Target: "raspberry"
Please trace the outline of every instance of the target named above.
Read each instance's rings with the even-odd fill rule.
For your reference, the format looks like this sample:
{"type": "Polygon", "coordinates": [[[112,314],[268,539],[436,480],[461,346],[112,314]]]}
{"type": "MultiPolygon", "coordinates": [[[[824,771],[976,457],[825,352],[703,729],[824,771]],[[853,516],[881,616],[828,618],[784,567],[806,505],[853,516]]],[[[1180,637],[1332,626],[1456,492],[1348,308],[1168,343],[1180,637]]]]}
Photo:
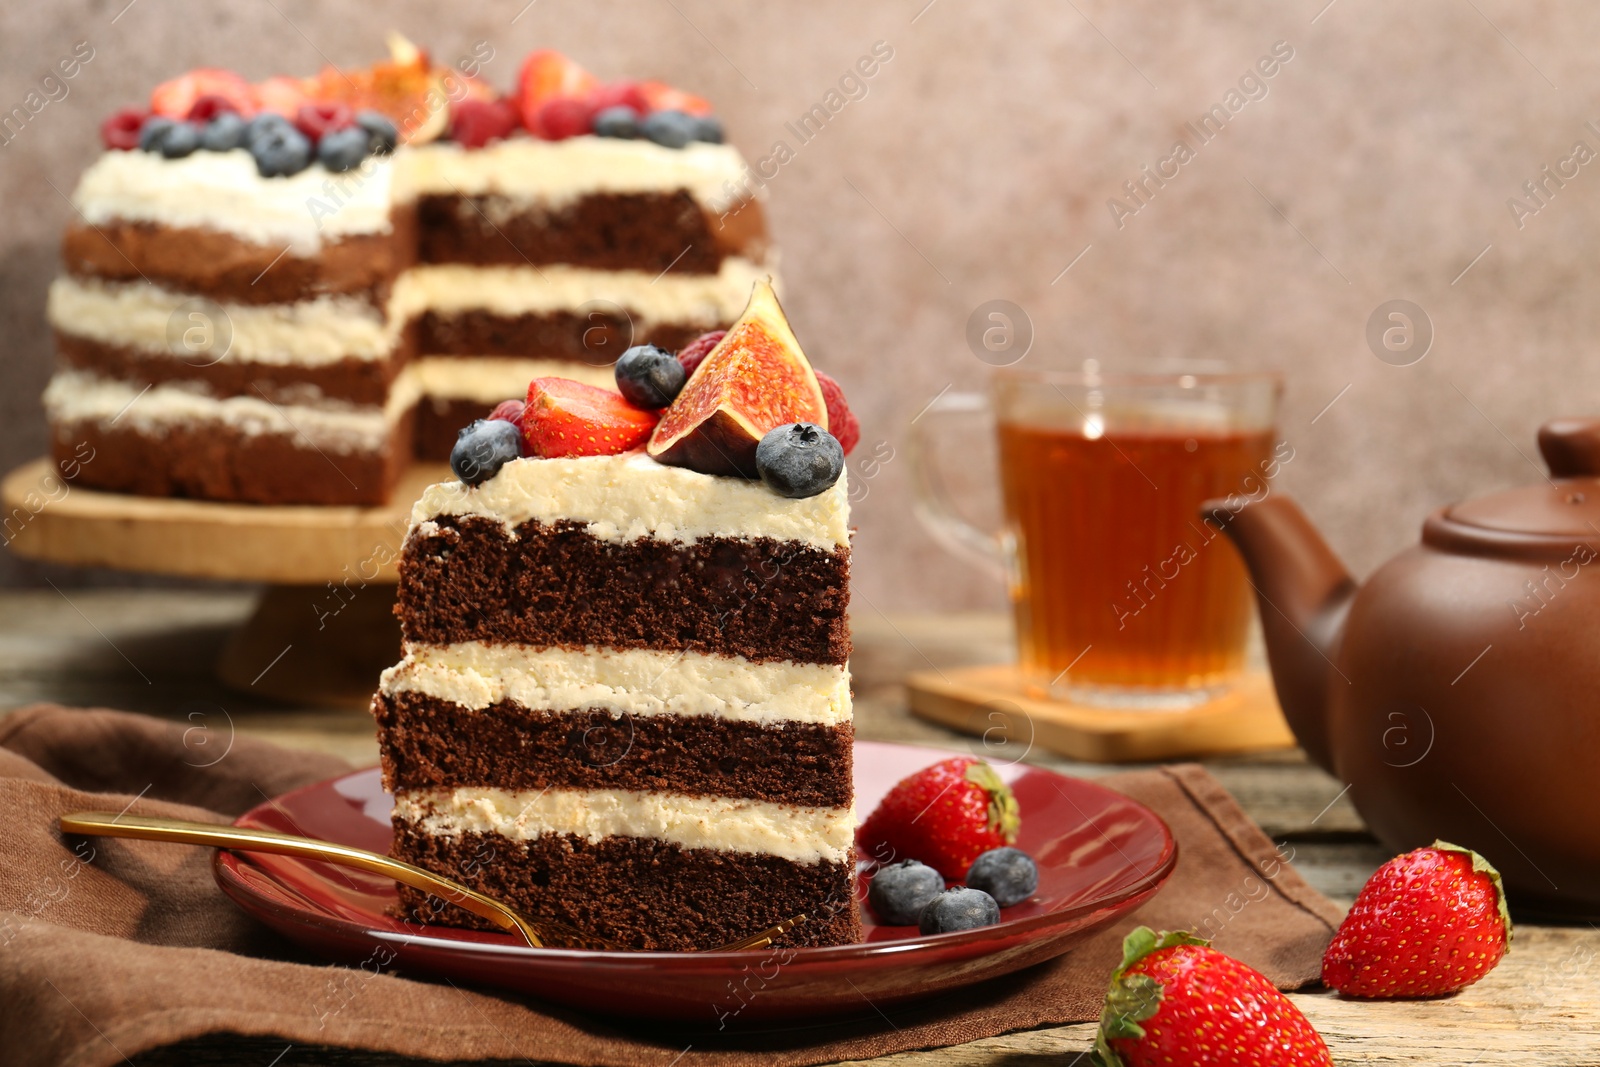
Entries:
{"type": "Polygon", "coordinates": [[[726,330],[716,330],[704,334],[692,341],[677,353],[677,358],[684,367],[687,376],[691,376],[705,358],[726,334],[726,330]]]}
{"type": "Polygon", "coordinates": [[[499,403],[486,418],[491,421],[505,421],[520,425],[525,409],[525,402],[520,399],[509,399],[499,403]]]}
{"type": "Polygon", "coordinates": [[[490,100],[466,99],[454,104],[451,110],[451,136],[456,142],[469,149],[481,148],[489,142],[507,137],[518,127],[519,120],[515,107],[510,101],[502,98],[490,100]]]}
{"type": "Polygon", "coordinates": [[[208,94],[198,97],[187,113],[187,121],[203,125],[220,114],[227,113],[239,114],[239,110],[234,101],[224,96],[216,94],[208,94]]]}
{"type": "Polygon", "coordinates": [[[293,121],[294,126],[314,144],[319,141],[324,134],[350,126],[355,121],[351,109],[344,104],[333,102],[303,104],[297,109],[293,121]]]}
{"type": "Polygon", "coordinates": [[[542,104],[538,113],[538,133],[544,138],[550,140],[561,140],[589,133],[596,112],[586,100],[578,98],[555,98],[542,104]]]}
{"type": "Polygon", "coordinates": [[[824,397],[829,418],[829,430],[838,440],[847,456],[860,441],[860,423],[848,407],[842,388],[837,381],[821,371],[814,371],[824,397]]]}
{"type": "Polygon", "coordinates": [[[133,150],[139,148],[141,128],[149,113],[136,107],[128,107],[118,110],[101,123],[100,131],[103,144],[107,149],[118,150],[133,150]]]}

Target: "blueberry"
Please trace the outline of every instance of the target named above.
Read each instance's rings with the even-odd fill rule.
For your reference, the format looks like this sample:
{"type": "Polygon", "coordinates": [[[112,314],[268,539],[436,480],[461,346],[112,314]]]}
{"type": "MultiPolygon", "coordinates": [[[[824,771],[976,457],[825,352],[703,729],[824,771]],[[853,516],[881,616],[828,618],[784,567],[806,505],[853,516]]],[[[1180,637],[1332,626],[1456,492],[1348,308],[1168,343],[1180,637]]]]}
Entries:
{"type": "Polygon", "coordinates": [[[246,146],[257,138],[271,130],[294,129],[293,124],[284,116],[275,112],[261,112],[249,120],[246,125],[243,142],[246,146]]]}
{"type": "Polygon", "coordinates": [[[1000,921],[999,906],[989,894],[981,890],[958,886],[947,890],[927,903],[919,915],[919,932],[925,935],[963,931],[996,924],[1000,921]]]}
{"type": "Polygon", "coordinates": [[[637,407],[648,409],[664,408],[673,401],[684,386],[687,376],[682,364],[670,353],[656,345],[639,345],[626,350],[616,362],[614,371],[617,387],[624,398],[637,407]]]}
{"type": "Polygon", "coordinates": [[[210,151],[227,151],[240,147],[245,141],[247,122],[235,112],[220,112],[202,130],[200,136],[200,147],[210,151]]]}
{"type": "Polygon", "coordinates": [[[968,887],[986,892],[1002,907],[1007,907],[1027,899],[1037,888],[1039,879],[1037,866],[1033,859],[1020,850],[1012,847],[1000,847],[982,853],[971,865],[966,879],[968,887]]]}
{"type": "Polygon", "coordinates": [[[450,461],[453,472],[467,485],[476,485],[496,475],[504,464],[519,457],[521,448],[521,434],[519,428],[512,423],[499,420],[480,419],[461,430],[452,451],[450,461]]]}
{"type": "Polygon", "coordinates": [[[149,116],[140,127],[139,140],[139,146],[142,151],[158,152],[167,133],[176,123],[171,119],[160,116],[149,116]]]}
{"type": "Polygon", "coordinates": [[[384,155],[394,151],[398,140],[398,130],[392,121],[382,113],[372,110],[364,110],[356,113],[354,117],[356,125],[368,133],[371,145],[370,150],[373,154],[384,155]]]}
{"type": "Polygon", "coordinates": [[[197,125],[187,122],[178,122],[168,128],[160,138],[159,149],[164,157],[170,159],[182,158],[192,154],[198,149],[200,141],[200,130],[197,125]]]}
{"type": "Polygon", "coordinates": [[[603,137],[633,139],[639,137],[640,133],[638,113],[630,107],[623,105],[618,105],[601,110],[593,120],[592,127],[594,134],[603,137]]]}
{"type": "Polygon", "coordinates": [[[640,130],[644,137],[658,144],[673,148],[682,148],[695,139],[698,126],[696,118],[680,111],[664,110],[653,112],[643,120],[640,130]]]}
{"type": "Polygon", "coordinates": [[[885,924],[901,926],[917,925],[922,909],[944,891],[944,878],[935,870],[915,860],[906,860],[879,869],[874,875],[869,886],[868,901],[874,912],[885,924]]]}
{"type": "Polygon", "coordinates": [[[763,437],[756,449],[756,466],[761,481],[780,495],[791,498],[810,497],[821,493],[836,483],[843,470],[844,454],[840,443],[827,431],[811,423],[791,423],[774,428],[763,437]]]}
{"type": "Polygon", "coordinates": [[[724,130],[721,122],[713,116],[700,116],[694,118],[695,131],[694,136],[695,140],[711,143],[720,144],[724,141],[724,130]]]}
{"type": "Polygon", "coordinates": [[[344,172],[358,166],[368,153],[371,137],[368,131],[358,126],[351,126],[324,134],[317,145],[317,159],[329,171],[344,172]]]}
{"type": "Polygon", "coordinates": [[[310,164],[313,150],[310,140],[293,126],[286,124],[282,126],[273,126],[263,129],[248,141],[248,147],[255,160],[259,174],[263,177],[288,176],[301,172],[310,164]]]}

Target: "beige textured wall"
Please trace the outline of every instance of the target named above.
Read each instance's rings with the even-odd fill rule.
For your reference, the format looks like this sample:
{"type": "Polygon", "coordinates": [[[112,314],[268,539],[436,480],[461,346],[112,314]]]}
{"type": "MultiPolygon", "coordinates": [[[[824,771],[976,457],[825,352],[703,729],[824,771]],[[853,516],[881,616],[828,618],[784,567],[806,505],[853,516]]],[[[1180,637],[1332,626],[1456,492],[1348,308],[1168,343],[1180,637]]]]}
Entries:
{"type": "MultiPolygon", "coordinates": [[[[795,152],[770,183],[772,221],[783,248],[790,314],[814,359],[844,382],[873,442],[897,448],[858,508],[858,592],[878,608],[997,602],[987,580],[943,555],[911,518],[903,438],[907,421],[943,388],[980,386],[987,370],[963,340],[968,314],[985,299],[1008,299],[1028,310],[1036,337],[1027,365],[1161,353],[1222,357],[1282,368],[1290,378],[1282,431],[1297,449],[1281,484],[1303,500],[1353,566],[1365,571],[1412,537],[1425,510],[1468,492],[1529,479],[1535,427],[1555,413],[1600,412],[1595,253],[1600,232],[1600,165],[1584,166],[1519,226],[1506,201],[1581,141],[1600,152],[1600,6],[1527,0],[1293,0],[1271,3],[1134,0],[825,2],[721,5],[692,0],[443,4],[285,1],[65,0],[0,8],[0,110],[9,110],[81,39],[96,56],[0,155],[1,460],[9,466],[41,451],[45,427],[36,402],[50,359],[41,309],[72,182],[97,150],[97,120],[169,74],[198,64],[230,65],[251,76],[371,60],[392,25],[450,59],[483,38],[498,50],[487,74],[505,85],[528,48],[559,46],[605,76],[658,75],[713,97],[746,155],[760,159],[781,139],[795,152]],[[1169,152],[1184,123],[1219,101],[1280,40],[1294,55],[1146,205],[1116,226],[1106,200],[1169,152]],[[1430,353],[1412,367],[1380,363],[1363,340],[1369,313],[1396,297],[1426,308],[1436,335],[1430,353]],[[881,39],[895,55],[819,137],[802,146],[786,128],[881,39]]],[[[7,559],[2,577],[25,582],[38,572],[7,559]]]]}

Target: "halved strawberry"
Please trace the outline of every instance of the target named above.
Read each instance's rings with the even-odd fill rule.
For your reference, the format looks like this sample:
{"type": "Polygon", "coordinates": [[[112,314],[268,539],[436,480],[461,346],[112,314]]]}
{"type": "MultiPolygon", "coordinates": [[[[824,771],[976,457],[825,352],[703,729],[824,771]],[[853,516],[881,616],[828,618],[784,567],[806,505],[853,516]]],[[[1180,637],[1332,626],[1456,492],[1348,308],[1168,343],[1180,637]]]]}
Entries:
{"type": "Polygon", "coordinates": [[[311,98],[306,81],[288,76],[274,76],[252,86],[253,98],[258,109],[290,117],[294,116],[300,106],[311,98]]]}
{"type": "Polygon", "coordinates": [[[199,99],[205,96],[218,96],[226,100],[234,110],[247,117],[256,113],[255,91],[242,76],[232,71],[218,68],[199,68],[157,85],[151,92],[150,106],[153,113],[176,120],[185,120],[199,99]]]}
{"type": "Polygon", "coordinates": [[[649,437],[659,419],[659,413],[636,408],[614,391],[558,377],[543,377],[531,381],[521,426],[527,454],[547,458],[613,455],[641,447],[649,437]]]}
{"type": "Polygon", "coordinates": [[[1020,825],[1020,811],[1012,791],[989,764],[971,757],[957,757],[938,762],[901,780],[888,792],[858,830],[859,853],[881,864],[913,858],[939,871],[950,882],[963,880],[978,854],[1015,842],[1020,825]]]}
{"type": "Polygon", "coordinates": [[[713,111],[711,103],[703,97],[691,94],[660,81],[644,81],[638,83],[638,91],[646,103],[648,111],[663,111],[674,110],[697,116],[711,115],[713,111]]]}
{"type": "Polygon", "coordinates": [[[584,98],[600,85],[594,76],[560,52],[546,49],[530,52],[519,71],[516,98],[524,126],[535,135],[544,135],[538,121],[540,109],[545,102],[559,98],[584,98]]]}
{"type": "Polygon", "coordinates": [[[828,429],[839,442],[844,453],[848,455],[860,441],[860,424],[847,404],[842,387],[830,376],[820,371],[814,371],[824,398],[828,414],[828,429]]]}

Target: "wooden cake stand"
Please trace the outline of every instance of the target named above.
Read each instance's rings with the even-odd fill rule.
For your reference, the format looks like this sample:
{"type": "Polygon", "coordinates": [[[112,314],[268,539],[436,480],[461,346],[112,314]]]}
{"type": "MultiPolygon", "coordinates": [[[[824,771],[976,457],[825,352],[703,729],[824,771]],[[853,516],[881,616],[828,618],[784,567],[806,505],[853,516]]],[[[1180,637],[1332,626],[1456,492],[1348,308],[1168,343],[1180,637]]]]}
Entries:
{"type": "Polygon", "coordinates": [[[184,577],[267,583],[249,621],[231,636],[218,662],[218,675],[229,686],[267,698],[307,705],[365,706],[374,692],[379,672],[399,659],[399,625],[393,614],[398,562],[412,504],[427,485],[450,477],[444,464],[415,465],[404,474],[388,505],[379,507],[265,506],[122,495],[76,487],[57,478],[52,461],[42,458],[15,469],[0,482],[7,539],[16,555],[35,560],[184,577]]]}

